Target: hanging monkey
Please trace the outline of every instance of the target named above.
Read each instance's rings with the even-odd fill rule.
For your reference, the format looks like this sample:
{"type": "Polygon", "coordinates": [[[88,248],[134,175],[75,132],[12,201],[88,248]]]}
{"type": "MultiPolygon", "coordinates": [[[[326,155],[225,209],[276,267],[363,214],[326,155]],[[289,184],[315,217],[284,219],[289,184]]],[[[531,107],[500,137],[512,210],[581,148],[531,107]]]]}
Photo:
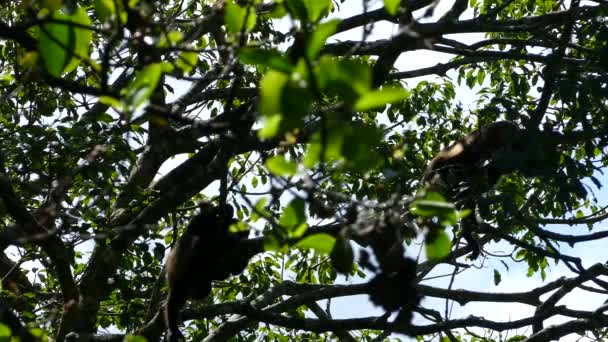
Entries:
{"type": "Polygon", "coordinates": [[[178,328],[178,319],[179,313],[187,299],[204,299],[210,294],[212,281],[221,280],[240,273],[245,269],[253,253],[237,251],[239,242],[247,238],[248,232],[229,233],[229,226],[237,222],[233,217],[233,208],[229,205],[216,207],[208,204],[201,207],[201,212],[193,218],[171,251],[166,262],[166,275],[169,289],[165,307],[165,320],[167,328],[167,341],[176,342],[184,339],[178,328]]]}
{"type": "Polygon", "coordinates": [[[364,268],[377,273],[367,284],[367,292],[372,303],[385,309],[388,315],[393,312],[399,311],[397,321],[409,324],[411,320],[414,308],[418,305],[421,297],[416,288],[416,269],[417,263],[414,259],[405,256],[403,229],[403,222],[401,218],[403,208],[399,206],[394,206],[378,212],[369,212],[361,216],[361,221],[351,227],[351,232],[354,241],[362,246],[372,248],[378,267],[369,263],[369,255],[364,249],[361,253],[361,258],[360,262],[364,268]]]}

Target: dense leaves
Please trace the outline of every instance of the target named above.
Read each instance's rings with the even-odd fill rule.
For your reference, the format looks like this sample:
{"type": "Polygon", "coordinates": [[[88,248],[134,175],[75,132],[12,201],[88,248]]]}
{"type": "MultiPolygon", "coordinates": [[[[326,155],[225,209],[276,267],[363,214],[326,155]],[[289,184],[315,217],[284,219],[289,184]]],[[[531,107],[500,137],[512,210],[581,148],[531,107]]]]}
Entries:
{"type": "MultiPolygon", "coordinates": [[[[167,291],[163,268],[166,256],[203,201],[235,206],[238,221],[228,229],[250,237],[238,243],[236,255],[255,255],[243,273],[213,284],[213,293],[204,300],[190,301],[182,311],[182,329],[187,340],[402,340],[404,334],[420,340],[465,341],[545,341],[579,333],[605,340],[608,326],[604,298],[608,293],[606,261],[587,252],[608,237],[602,224],[608,216],[604,188],[608,148],[608,51],[605,2],[505,1],[228,0],[224,1],[122,0],[4,1],[0,16],[0,341],[70,340],[161,341],[165,330],[162,308],[167,291]],[[525,152],[492,146],[492,155],[472,165],[474,177],[443,195],[421,183],[428,163],[440,150],[479,127],[507,119],[519,128],[525,152]],[[495,187],[487,187],[487,163],[509,170],[495,187]],[[527,307],[507,317],[509,303],[527,307]],[[472,261],[474,246],[480,247],[480,257],[472,261]],[[482,310],[480,304],[491,304],[493,310],[482,310]]],[[[228,263],[228,256],[216,264],[219,269],[228,263]]]]}

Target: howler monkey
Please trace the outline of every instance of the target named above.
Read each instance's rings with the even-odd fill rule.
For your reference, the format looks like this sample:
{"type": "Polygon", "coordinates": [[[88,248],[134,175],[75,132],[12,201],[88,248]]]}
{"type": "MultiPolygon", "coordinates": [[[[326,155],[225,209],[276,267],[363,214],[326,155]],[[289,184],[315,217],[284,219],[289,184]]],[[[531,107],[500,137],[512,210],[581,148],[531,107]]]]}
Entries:
{"type": "Polygon", "coordinates": [[[487,192],[498,182],[502,175],[518,170],[523,170],[530,164],[525,152],[526,148],[525,138],[522,130],[515,123],[508,121],[499,121],[484,126],[460,139],[439,152],[430,162],[423,177],[423,182],[428,189],[442,193],[449,199],[455,201],[460,208],[466,208],[473,211],[471,215],[463,220],[461,225],[462,235],[472,249],[471,257],[475,259],[481,252],[476,240],[472,236],[471,225],[476,224],[475,215],[476,198],[482,193],[487,192]]]}
{"type": "Polygon", "coordinates": [[[422,180],[436,190],[443,193],[447,192],[454,197],[454,192],[462,183],[466,183],[470,186],[475,177],[484,177],[489,188],[496,184],[501,176],[517,169],[520,161],[513,160],[517,153],[522,152],[524,148],[522,140],[523,136],[522,132],[517,125],[509,121],[499,121],[484,126],[460,139],[439,152],[430,162],[422,180]]]}
{"type": "Polygon", "coordinates": [[[233,218],[233,208],[229,205],[216,207],[206,203],[201,208],[201,212],[193,218],[171,251],[166,262],[166,275],[169,289],[165,307],[165,319],[167,327],[167,341],[174,342],[184,339],[178,328],[178,320],[179,312],[185,303],[187,299],[204,299],[210,294],[212,281],[225,279],[232,275],[240,274],[247,266],[251,254],[246,252],[240,254],[237,249],[239,241],[247,238],[248,232],[231,233],[228,227],[237,221],[233,218]]]}

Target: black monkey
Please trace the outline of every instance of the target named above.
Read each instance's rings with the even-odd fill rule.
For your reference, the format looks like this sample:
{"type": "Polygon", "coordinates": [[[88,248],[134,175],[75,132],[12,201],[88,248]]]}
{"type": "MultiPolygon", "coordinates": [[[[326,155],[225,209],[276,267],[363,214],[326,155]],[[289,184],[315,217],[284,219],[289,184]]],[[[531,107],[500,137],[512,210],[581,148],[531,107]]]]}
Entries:
{"type": "Polygon", "coordinates": [[[482,193],[489,191],[500,179],[504,175],[517,170],[527,173],[531,168],[530,158],[527,157],[527,140],[524,132],[515,123],[508,121],[498,121],[482,127],[458,140],[441,151],[431,160],[423,177],[423,182],[428,189],[442,193],[450,200],[455,201],[458,207],[472,210],[472,214],[465,218],[461,224],[462,235],[472,249],[471,258],[476,259],[480,252],[480,248],[472,233],[473,229],[478,223],[475,217],[476,198],[482,193]]]}
{"type": "Polygon", "coordinates": [[[450,198],[457,200],[473,190],[473,195],[486,192],[496,185],[502,176],[518,170],[524,177],[552,177],[559,166],[560,153],[557,147],[562,139],[560,133],[533,131],[521,129],[514,123],[510,121],[498,121],[484,126],[460,139],[442,150],[432,159],[427,168],[423,177],[423,183],[432,190],[443,193],[450,198]],[[462,185],[467,185],[463,190],[462,185]]]}
{"type": "Polygon", "coordinates": [[[232,275],[239,274],[245,269],[252,254],[248,253],[237,253],[239,241],[247,238],[248,232],[229,233],[229,226],[237,222],[233,217],[233,208],[229,205],[216,207],[209,204],[201,206],[201,212],[192,219],[170,253],[166,262],[166,273],[169,289],[165,307],[165,319],[167,327],[167,341],[176,342],[183,338],[178,327],[178,320],[179,312],[185,303],[187,299],[204,299],[210,294],[212,281],[225,279],[232,275]]]}
{"type": "Polygon", "coordinates": [[[523,141],[524,134],[517,125],[509,121],[498,121],[482,127],[458,140],[441,151],[431,160],[423,177],[423,181],[434,190],[446,194],[449,198],[459,197],[457,191],[464,182],[471,187],[471,181],[483,179],[487,190],[496,184],[502,175],[509,173],[521,167],[522,159],[513,157],[520,157],[525,148],[523,141]]]}
{"type": "Polygon", "coordinates": [[[411,321],[413,310],[419,302],[421,297],[416,288],[416,261],[405,256],[404,239],[404,227],[401,215],[404,209],[400,206],[395,206],[379,211],[370,211],[363,214],[350,213],[357,222],[350,225],[350,234],[355,242],[364,247],[369,247],[373,252],[378,267],[369,261],[369,254],[364,249],[361,253],[360,265],[377,274],[367,283],[367,292],[372,303],[385,309],[387,313],[383,319],[388,318],[392,312],[399,311],[398,321],[407,324],[411,321]]]}

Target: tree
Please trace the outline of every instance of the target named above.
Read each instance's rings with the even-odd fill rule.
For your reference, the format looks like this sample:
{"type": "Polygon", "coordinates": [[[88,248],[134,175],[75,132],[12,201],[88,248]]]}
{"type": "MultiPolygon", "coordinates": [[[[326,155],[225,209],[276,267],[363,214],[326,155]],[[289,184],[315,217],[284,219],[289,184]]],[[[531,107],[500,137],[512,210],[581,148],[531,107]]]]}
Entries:
{"type": "MultiPolygon", "coordinates": [[[[597,177],[607,163],[608,3],[596,1],[483,1],[385,0],[378,9],[373,2],[315,0],[245,1],[47,0],[5,2],[0,15],[0,137],[1,255],[0,337],[17,336],[23,341],[51,338],[62,340],[137,340],[136,334],[157,342],[163,335],[162,304],[166,294],[163,267],[165,255],[202,200],[235,206],[239,222],[230,229],[252,230],[237,250],[255,255],[243,274],[214,284],[213,294],[205,301],[193,301],[182,310],[183,330],[191,340],[280,340],[378,340],[403,334],[419,338],[475,341],[508,339],[491,333],[530,327],[525,335],[516,335],[509,340],[543,341],[586,332],[601,340],[607,331],[606,304],[589,310],[574,310],[559,303],[575,289],[608,295],[607,266],[601,263],[589,265],[563,248],[605,239],[608,233],[595,225],[608,217],[595,191],[603,185],[597,177]],[[500,120],[510,120],[533,138],[525,156],[541,166],[533,176],[517,170],[504,176],[498,186],[473,194],[476,204],[473,212],[423,187],[420,180],[427,164],[442,147],[481,126],[500,120]],[[526,263],[529,277],[539,273],[543,281],[527,291],[493,292],[453,289],[453,279],[491,260],[526,263]],[[483,317],[483,312],[466,317],[451,317],[448,306],[473,302],[518,303],[535,308],[532,315],[505,322],[483,317]],[[331,318],[331,298],[366,295],[387,314],[374,316],[361,312],[349,319],[331,318]],[[423,68],[398,70],[397,58],[420,49],[450,54],[451,61],[423,68]],[[477,217],[473,240],[462,240],[462,218],[477,217]],[[426,278],[437,269],[450,270],[444,286],[429,285],[426,278]],[[570,275],[550,281],[548,271],[553,263],[566,266],[570,275]],[[466,86],[476,91],[476,100],[468,110],[458,94],[466,86]],[[383,21],[400,25],[396,33],[376,29],[383,21]],[[472,241],[482,246],[480,259],[471,260],[472,241]],[[422,297],[445,300],[445,311],[428,301],[420,302],[422,297]],[[511,253],[495,254],[492,250],[512,245],[511,253]],[[421,247],[427,253],[417,260],[403,256],[417,254],[421,247]],[[353,16],[343,14],[359,5],[362,11],[353,16]],[[546,323],[557,316],[562,320],[554,326],[546,323]],[[468,40],[464,33],[485,34],[468,40]]],[[[515,164],[522,156],[503,151],[500,160],[515,164]]],[[[497,284],[508,269],[496,268],[489,275],[497,284]]]]}

